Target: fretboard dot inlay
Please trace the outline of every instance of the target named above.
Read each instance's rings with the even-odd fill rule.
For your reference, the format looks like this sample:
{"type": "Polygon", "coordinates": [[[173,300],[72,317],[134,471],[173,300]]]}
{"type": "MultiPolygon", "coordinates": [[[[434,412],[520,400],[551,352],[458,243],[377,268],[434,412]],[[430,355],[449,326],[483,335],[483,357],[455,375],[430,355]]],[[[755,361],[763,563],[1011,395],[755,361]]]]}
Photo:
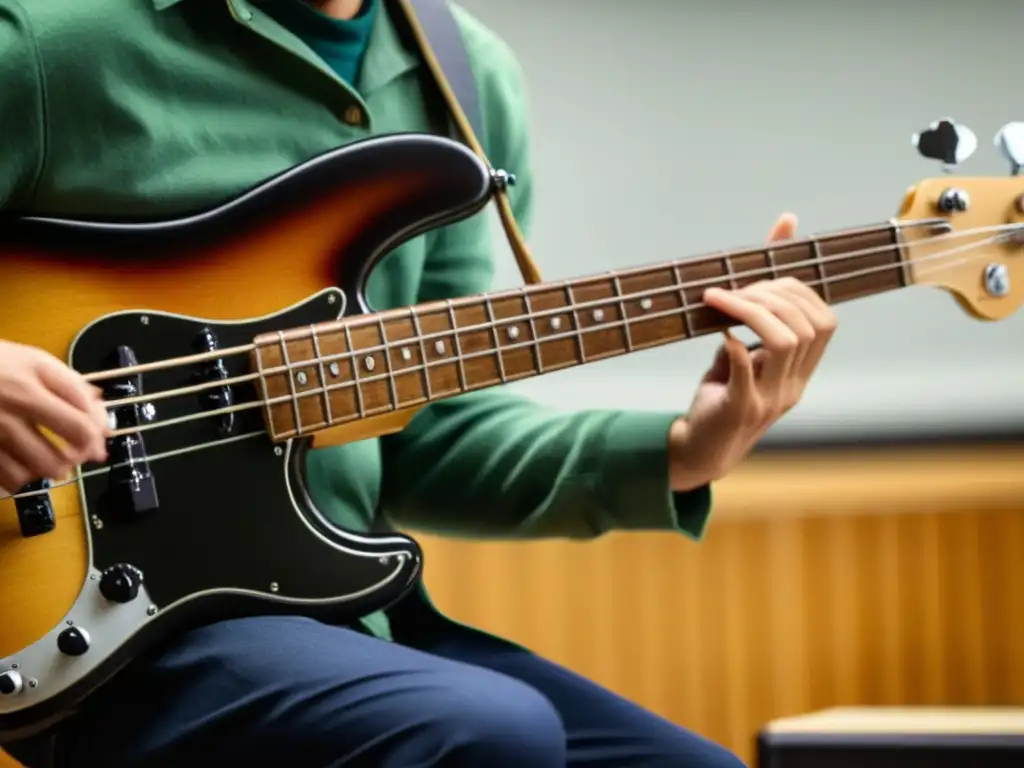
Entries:
{"type": "MultiPolygon", "coordinates": [[[[678,341],[722,333],[731,323],[713,312],[704,311],[703,291],[711,284],[744,285],[767,276],[799,279],[832,304],[901,288],[913,283],[907,252],[894,225],[886,225],[786,243],[777,253],[761,248],[626,271],[559,284],[450,300],[442,311],[438,303],[406,309],[406,314],[387,312],[299,329],[258,335],[252,342],[254,377],[258,379],[268,427],[275,440],[304,436],[324,427],[361,421],[467,392],[678,341]]],[[[911,241],[948,236],[954,226],[926,218],[911,241]]],[[[116,415],[110,412],[112,430],[118,427],[116,415]]]]}

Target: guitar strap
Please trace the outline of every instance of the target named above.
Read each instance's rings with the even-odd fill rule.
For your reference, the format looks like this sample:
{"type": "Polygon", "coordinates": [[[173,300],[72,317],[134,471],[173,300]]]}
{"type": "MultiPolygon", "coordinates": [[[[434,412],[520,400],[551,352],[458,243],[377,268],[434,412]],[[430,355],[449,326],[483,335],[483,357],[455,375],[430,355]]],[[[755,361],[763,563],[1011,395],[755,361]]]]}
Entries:
{"type": "MultiPolygon", "coordinates": [[[[483,117],[477,85],[470,64],[465,45],[448,0],[394,0],[404,15],[414,41],[423,56],[433,80],[440,91],[450,117],[462,139],[487,166],[492,168],[478,137],[484,135],[483,117]]],[[[526,283],[539,283],[541,277],[514,217],[504,183],[497,183],[495,187],[495,201],[502,225],[521,274],[526,283]]],[[[515,169],[504,169],[513,174],[515,169]]]]}
{"type": "MultiPolygon", "coordinates": [[[[423,48],[430,48],[442,77],[446,81],[455,102],[455,109],[462,112],[475,138],[485,136],[478,89],[461,34],[451,8],[446,0],[409,0],[398,5],[403,6],[408,19],[412,13],[422,31],[423,39],[414,41],[423,48]]],[[[456,131],[462,132],[453,113],[452,118],[456,131]]],[[[463,136],[463,140],[472,147],[472,137],[463,136]]],[[[431,75],[436,79],[437,75],[432,70],[431,75]]]]}
{"type": "MultiPolygon", "coordinates": [[[[478,138],[485,135],[479,92],[462,36],[448,0],[394,0],[394,5],[400,9],[406,29],[411,41],[423,56],[432,81],[442,99],[447,116],[464,143],[495,173],[478,138]]],[[[432,608],[421,583],[386,611],[393,635],[397,640],[411,644],[424,640],[436,632],[450,630],[454,623],[432,608]]],[[[496,183],[493,188],[500,219],[525,283],[539,283],[541,277],[516,223],[507,194],[506,184],[496,183]]],[[[371,530],[378,533],[394,530],[378,507],[371,523],[371,530]]],[[[515,169],[506,169],[513,174],[515,169]]]]}

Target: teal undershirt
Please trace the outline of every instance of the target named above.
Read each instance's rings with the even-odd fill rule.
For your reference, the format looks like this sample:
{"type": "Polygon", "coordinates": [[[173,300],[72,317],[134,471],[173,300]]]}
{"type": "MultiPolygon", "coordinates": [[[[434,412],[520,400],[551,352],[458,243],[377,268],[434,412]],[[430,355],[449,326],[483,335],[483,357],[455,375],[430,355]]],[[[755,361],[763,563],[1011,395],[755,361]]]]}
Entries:
{"type": "Polygon", "coordinates": [[[276,0],[265,4],[264,9],[282,25],[302,40],[343,80],[355,90],[360,67],[369,42],[380,0],[364,0],[362,7],[356,16],[349,20],[336,19],[322,13],[304,0],[276,0]]]}

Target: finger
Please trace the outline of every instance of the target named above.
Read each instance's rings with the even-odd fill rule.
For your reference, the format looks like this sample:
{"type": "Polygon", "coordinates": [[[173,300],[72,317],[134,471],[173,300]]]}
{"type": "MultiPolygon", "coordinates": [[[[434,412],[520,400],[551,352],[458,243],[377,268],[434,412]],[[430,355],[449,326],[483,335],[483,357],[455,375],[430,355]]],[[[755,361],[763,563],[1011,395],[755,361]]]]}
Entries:
{"type": "Polygon", "coordinates": [[[786,292],[792,301],[800,306],[814,328],[815,337],[800,363],[800,375],[806,379],[810,378],[822,359],[826,348],[834,334],[836,327],[836,320],[833,312],[812,289],[797,281],[780,280],[779,289],[786,292]]]}
{"type": "Polygon", "coordinates": [[[728,384],[731,366],[727,345],[723,345],[718,350],[712,365],[706,372],[702,380],[705,383],[709,383],[728,384]]]}
{"type": "MultiPolygon", "coordinates": [[[[70,403],[48,389],[39,388],[22,407],[26,415],[31,421],[49,429],[66,442],[76,461],[80,461],[88,457],[100,460],[105,457],[105,446],[101,429],[97,424],[98,415],[90,415],[96,408],[95,403],[87,403],[85,410],[78,410],[70,403]]],[[[105,429],[106,421],[104,416],[103,426],[105,429]]]]}
{"type": "Polygon", "coordinates": [[[105,401],[101,395],[92,403],[89,414],[93,421],[99,428],[102,435],[106,436],[109,432],[111,428],[110,423],[110,412],[105,401]]]}
{"type": "Polygon", "coordinates": [[[798,219],[796,215],[792,213],[783,213],[773,226],[769,233],[768,242],[774,242],[791,239],[796,235],[798,223],[798,219]]]}
{"type": "Polygon", "coordinates": [[[768,356],[765,365],[765,377],[773,383],[780,383],[786,378],[798,372],[803,361],[816,336],[816,331],[804,308],[788,294],[780,290],[777,283],[760,283],[748,286],[740,291],[746,296],[768,308],[774,315],[784,322],[797,338],[797,345],[791,352],[787,353],[769,348],[769,352],[777,353],[768,356]]]}
{"type": "Polygon", "coordinates": [[[43,384],[55,394],[83,412],[88,412],[97,395],[96,387],[92,385],[76,372],[66,366],[57,359],[47,355],[42,358],[37,365],[36,372],[43,384]]]}
{"type": "Polygon", "coordinates": [[[64,476],[73,466],[73,459],[51,442],[35,428],[21,419],[5,416],[0,422],[0,438],[3,448],[18,464],[31,473],[32,479],[56,479],[64,476]]]}
{"type": "Polygon", "coordinates": [[[107,457],[107,439],[112,429],[110,415],[106,402],[103,398],[102,391],[98,391],[90,409],[89,415],[92,421],[98,428],[99,437],[96,442],[95,449],[90,451],[87,457],[97,461],[105,461],[107,457]]]}
{"type": "Polygon", "coordinates": [[[710,287],[704,294],[704,301],[706,305],[734,318],[748,327],[761,338],[766,350],[772,353],[772,357],[790,357],[799,344],[799,340],[794,332],[766,306],[751,299],[745,288],[735,292],[710,287]]]}
{"type": "Polygon", "coordinates": [[[835,325],[834,313],[827,303],[816,290],[806,283],[791,277],[785,277],[774,281],[774,289],[792,296],[800,297],[803,301],[808,310],[808,316],[816,326],[835,325]]]}
{"type": "Polygon", "coordinates": [[[0,497],[5,493],[12,495],[32,479],[31,473],[23,466],[4,451],[0,449],[0,497]]]}
{"type": "Polygon", "coordinates": [[[729,360],[729,375],[727,387],[727,391],[730,401],[746,408],[752,401],[756,401],[756,384],[751,356],[746,347],[738,339],[728,339],[723,348],[729,360]]]}

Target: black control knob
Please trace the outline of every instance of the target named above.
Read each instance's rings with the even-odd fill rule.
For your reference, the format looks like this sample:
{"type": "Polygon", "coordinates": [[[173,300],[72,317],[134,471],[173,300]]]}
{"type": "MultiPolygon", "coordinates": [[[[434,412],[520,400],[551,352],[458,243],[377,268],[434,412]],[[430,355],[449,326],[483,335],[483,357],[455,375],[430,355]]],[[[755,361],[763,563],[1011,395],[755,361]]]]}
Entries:
{"type": "Polygon", "coordinates": [[[57,643],[59,652],[69,656],[81,656],[89,650],[90,644],[90,638],[88,633],[84,628],[72,626],[63,630],[58,636],[57,643]]]}
{"type": "Polygon", "coordinates": [[[20,693],[23,689],[23,679],[20,673],[14,670],[9,670],[0,675],[0,695],[14,695],[20,693]]]}
{"type": "Polygon", "coordinates": [[[103,571],[99,585],[100,592],[107,600],[117,603],[127,603],[133,600],[138,596],[143,579],[142,571],[129,564],[114,564],[103,571]]]}

